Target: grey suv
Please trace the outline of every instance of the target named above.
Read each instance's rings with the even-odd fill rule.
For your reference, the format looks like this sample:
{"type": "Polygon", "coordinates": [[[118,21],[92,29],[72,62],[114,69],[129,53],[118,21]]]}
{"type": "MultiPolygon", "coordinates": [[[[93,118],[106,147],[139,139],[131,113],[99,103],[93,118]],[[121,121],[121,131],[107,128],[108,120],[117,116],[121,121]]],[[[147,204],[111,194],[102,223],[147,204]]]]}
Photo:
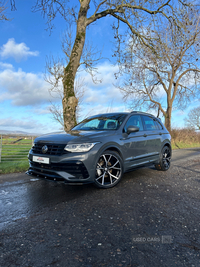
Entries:
{"type": "Polygon", "coordinates": [[[76,126],[68,133],[64,132],[53,134],[44,135],[35,139],[33,146],[29,153],[29,159],[30,167],[26,174],[56,181],[62,181],[73,184],[93,183],[100,188],[109,188],[115,186],[121,179],[124,172],[128,172],[137,167],[144,166],[148,164],[154,164],[156,169],[164,171],[168,170],[170,166],[171,154],[171,136],[160,120],[150,114],[134,111],[130,113],[117,113],[101,114],[90,117],[84,120],[76,126]]]}

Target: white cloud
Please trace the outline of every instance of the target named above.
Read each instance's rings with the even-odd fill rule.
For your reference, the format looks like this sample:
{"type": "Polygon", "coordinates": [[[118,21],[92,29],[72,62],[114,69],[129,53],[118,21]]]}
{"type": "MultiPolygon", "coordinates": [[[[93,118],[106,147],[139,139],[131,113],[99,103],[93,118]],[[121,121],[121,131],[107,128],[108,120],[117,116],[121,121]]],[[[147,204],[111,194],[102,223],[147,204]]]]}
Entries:
{"type": "MultiPolygon", "coordinates": [[[[60,98],[54,94],[52,98],[50,95],[48,90],[50,85],[43,79],[43,74],[25,73],[22,69],[14,70],[11,64],[2,63],[3,67],[7,68],[0,71],[0,88],[1,92],[0,97],[0,101],[10,100],[13,106],[37,106],[37,109],[39,104],[45,104],[49,103],[49,100],[56,102],[60,101],[60,98]]],[[[115,79],[114,74],[117,70],[117,66],[110,65],[105,63],[98,67],[99,75],[101,74],[103,78],[101,84],[95,85],[92,81],[90,74],[84,72],[85,92],[83,102],[84,105],[102,105],[108,107],[112,101],[112,107],[123,103],[123,96],[118,88],[114,87],[115,79]]]]}
{"type": "Polygon", "coordinates": [[[30,110],[30,112],[32,112],[36,114],[41,115],[51,114],[50,110],[49,110],[51,106],[50,105],[48,106],[44,106],[36,108],[30,110]]]}
{"type": "MultiPolygon", "coordinates": [[[[0,102],[9,101],[13,107],[13,108],[18,107],[28,106],[28,113],[43,116],[49,114],[49,100],[58,102],[62,101],[58,98],[52,98],[49,93],[49,84],[45,82],[42,74],[27,73],[20,69],[16,70],[9,64],[7,69],[0,70],[0,102]]],[[[102,84],[94,85],[90,76],[88,73],[84,73],[85,81],[85,92],[83,101],[81,107],[81,112],[80,114],[82,118],[94,114],[110,112],[125,111],[126,109],[123,99],[123,97],[119,89],[114,86],[115,80],[114,74],[117,70],[117,66],[113,66],[105,63],[106,64],[99,65],[98,71],[103,76],[102,84]]],[[[4,66],[6,69],[6,63],[4,66]]]]}
{"type": "Polygon", "coordinates": [[[45,82],[41,74],[28,73],[24,72],[20,69],[16,71],[12,69],[7,69],[0,72],[0,86],[1,90],[0,101],[11,100],[11,103],[16,106],[26,106],[30,105],[32,106],[48,102],[51,98],[48,91],[49,86],[47,82],[45,82]]]}
{"type": "Polygon", "coordinates": [[[13,65],[12,64],[0,62],[0,69],[13,69],[13,65]]]}
{"type": "Polygon", "coordinates": [[[1,130],[14,131],[21,131],[33,134],[43,134],[49,132],[53,132],[58,131],[60,127],[57,123],[53,122],[51,118],[47,116],[43,116],[41,115],[40,117],[36,116],[35,117],[31,115],[29,116],[28,117],[28,113],[26,117],[21,116],[17,116],[17,119],[12,113],[12,117],[5,117],[0,119],[0,132],[1,130]]]}
{"type": "Polygon", "coordinates": [[[123,96],[119,89],[114,86],[116,82],[115,75],[114,75],[118,70],[118,66],[110,64],[106,62],[97,66],[98,75],[97,76],[98,79],[102,79],[102,83],[94,84],[92,80],[91,75],[85,72],[80,72],[78,76],[84,79],[84,83],[85,85],[83,101],[80,108],[80,120],[86,117],[101,113],[114,112],[119,112],[128,111],[123,99],[123,96]]]}
{"type": "Polygon", "coordinates": [[[86,104],[92,105],[92,104],[96,105],[100,104],[106,106],[107,106],[112,102],[114,107],[115,106],[122,103],[123,103],[123,96],[118,88],[117,89],[114,85],[116,82],[115,75],[114,75],[118,70],[118,66],[109,64],[108,63],[104,63],[102,64],[97,66],[98,73],[97,78],[102,80],[102,82],[97,84],[94,84],[92,80],[91,75],[85,72],[81,72],[78,76],[84,77],[85,89],[84,98],[83,103],[86,104]]]}
{"type": "MultiPolygon", "coordinates": [[[[110,102],[112,102],[113,107],[115,107],[119,105],[125,105],[124,102],[123,95],[121,92],[115,85],[117,82],[115,75],[119,70],[117,65],[113,65],[108,63],[109,62],[106,62],[102,64],[97,66],[98,75],[97,76],[98,79],[102,79],[102,83],[94,84],[90,75],[91,74],[89,74],[85,72],[81,72],[79,75],[84,78],[84,83],[86,84],[85,89],[83,104],[85,105],[89,105],[91,106],[100,104],[101,105],[105,107],[108,107],[110,102]]],[[[157,93],[157,95],[158,100],[162,99],[166,96],[166,92],[164,90],[162,86],[161,85],[157,93]]],[[[130,98],[129,99],[130,101],[134,101],[135,96],[130,94],[130,98]]]]}
{"type": "Polygon", "coordinates": [[[98,83],[96,84],[93,82],[90,74],[84,71],[79,73],[78,76],[82,77],[84,79],[84,83],[85,83],[90,87],[102,87],[102,85],[111,85],[116,82],[114,74],[118,72],[118,66],[116,65],[109,64],[108,62],[104,62],[103,64],[96,65],[97,73],[95,76],[98,80],[102,80],[102,83],[98,83]]]}
{"type": "Polygon", "coordinates": [[[186,115],[186,112],[182,110],[177,111],[175,113],[176,118],[177,117],[181,116],[186,115]]]}
{"type": "Polygon", "coordinates": [[[30,51],[30,48],[24,43],[23,42],[18,44],[16,43],[14,38],[10,38],[7,43],[3,45],[0,49],[0,56],[3,58],[7,58],[12,57],[18,62],[23,59],[26,60],[28,56],[38,56],[39,54],[39,52],[37,51],[30,51]]]}
{"type": "Polygon", "coordinates": [[[31,118],[14,119],[11,117],[6,117],[8,118],[1,119],[0,122],[0,126],[1,128],[5,127],[6,129],[10,128],[8,129],[17,128],[15,127],[22,129],[30,130],[37,129],[44,129],[44,125],[43,125],[37,121],[31,118]]]}
{"type": "Polygon", "coordinates": [[[111,102],[112,100],[114,106],[115,105],[118,103],[122,103],[123,101],[123,96],[118,88],[117,88],[111,84],[110,86],[104,86],[104,82],[101,87],[97,89],[95,87],[93,88],[86,88],[85,90],[84,99],[84,103],[87,104],[95,104],[93,103],[99,104],[99,103],[103,104],[107,104],[111,102]]]}

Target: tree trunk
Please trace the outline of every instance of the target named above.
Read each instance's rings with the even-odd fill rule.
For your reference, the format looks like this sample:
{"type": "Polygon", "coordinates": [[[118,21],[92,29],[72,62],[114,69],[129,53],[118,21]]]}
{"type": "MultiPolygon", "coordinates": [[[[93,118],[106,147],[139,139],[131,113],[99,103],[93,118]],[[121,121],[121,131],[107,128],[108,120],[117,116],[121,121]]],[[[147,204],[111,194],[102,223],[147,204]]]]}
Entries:
{"type": "Polygon", "coordinates": [[[171,105],[169,106],[168,104],[168,106],[165,117],[165,126],[170,133],[171,131],[171,120],[172,106],[171,105]]]}
{"type": "Polygon", "coordinates": [[[70,131],[70,129],[76,125],[76,109],[78,104],[78,100],[75,95],[74,88],[74,83],[76,75],[76,73],[80,65],[80,61],[83,49],[85,42],[86,26],[87,12],[89,8],[89,4],[90,0],[82,0],[78,16],[76,36],[74,44],[70,58],[70,60],[67,66],[64,70],[63,84],[63,88],[64,96],[62,102],[63,108],[64,128],[66,132],[70,131]]]}

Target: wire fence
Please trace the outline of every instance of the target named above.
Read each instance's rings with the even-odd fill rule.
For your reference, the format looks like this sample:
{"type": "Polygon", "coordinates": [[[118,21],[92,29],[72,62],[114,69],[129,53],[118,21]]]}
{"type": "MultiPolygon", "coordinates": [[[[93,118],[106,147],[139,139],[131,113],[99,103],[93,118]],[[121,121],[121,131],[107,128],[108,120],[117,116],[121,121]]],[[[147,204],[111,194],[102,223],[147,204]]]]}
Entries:
{"type": "Polygon", "coordinates": [[[4,135],[0,135],[0,163],[13,161],[15,162],[19,162],[27,160],[27,156],[29,151],[31,148],[35,137],[31,136],[26,136],[4,135]]]}

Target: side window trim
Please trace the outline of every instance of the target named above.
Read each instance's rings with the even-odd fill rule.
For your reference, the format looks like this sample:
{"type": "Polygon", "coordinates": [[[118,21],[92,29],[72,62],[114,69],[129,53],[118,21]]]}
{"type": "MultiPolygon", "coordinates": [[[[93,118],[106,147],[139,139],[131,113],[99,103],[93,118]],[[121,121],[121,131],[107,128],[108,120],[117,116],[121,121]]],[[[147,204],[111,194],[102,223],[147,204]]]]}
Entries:
{"type": "Polygon", "coordinates": [[[143,128],[146,132],[146,127],[144,119],[145,116],[143,115],[141,116],[143,125],[143,128]]]}
{"type": "Polygon", "coordinates": [[[142,115],[143,127],[145,130],[146,131],[154,131],[158,130],[155,123],[154,124],[155,118],[153,118],[150,116],[146,115],[142,115]],[[156,128],[157,129],[147,129],[145,122],[145,119],[146,117],[152,120],[154,125],[156,128]]]}
{"type": "Polygon", "coordinates": [[[159,121],[159,119],[155,118],[154,121],[156,121],[160,128],[157,130],[163,130],[163,126],[162,125],[159,121]]]}
{"type": "Polygon", "coordinates": [[[142,124],[142,129],[143,127],[142,131],[140,128],[139,132],[145,131],[144,130],[144,125],[142,117],[139,113],[138,115],[134,114],[136,115],[131,115],[126,121],[123,128],[122,132],[125,133],[126,131],[126,126],[129,120],[130,119],[135,116],[138,116],[139,117],[142,124]]]}

